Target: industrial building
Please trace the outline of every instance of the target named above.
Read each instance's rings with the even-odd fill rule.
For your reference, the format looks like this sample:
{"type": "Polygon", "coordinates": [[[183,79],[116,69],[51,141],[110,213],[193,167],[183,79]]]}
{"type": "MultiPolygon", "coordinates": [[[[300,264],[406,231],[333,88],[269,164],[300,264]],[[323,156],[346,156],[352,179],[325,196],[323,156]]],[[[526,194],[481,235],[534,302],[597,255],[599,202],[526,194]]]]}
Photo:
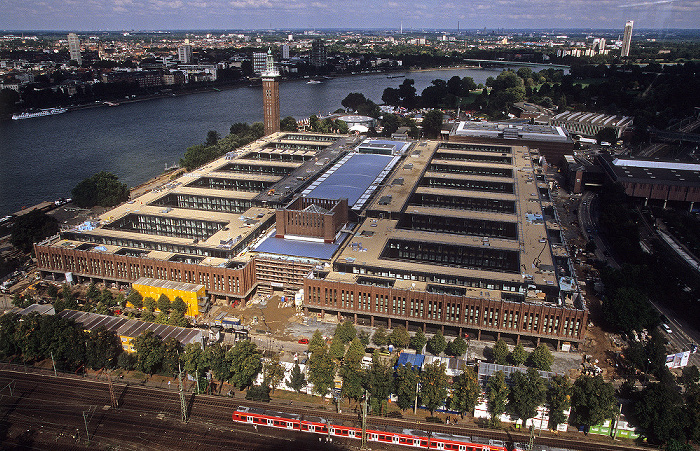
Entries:
{"type": "Polygon", "coordinates": [[[565,111],[554,116],[550,121],[550,125],[564,128],[571,134],[575,134],[591,138],[596,137],[599,132],[607,128],[615,132],[616,139],[620,139],[627,128],[633,124],[633,117],[627,116],[610,115],[599,113],[565,111]]]}
{"type": "MultiPolygon", "coordinates": [[[[535,343],[545,340],[558,347],[564,342],[581,342],[588,319],[540,161],[540,153],[509,139],[508,144],[431,141],[398,141],[331,135],[277,132],[184,175],[165,186],[106,212],[98,220],[67,231],[34,246],[42,276],[57,279],[97,280],[127,285],[148,277],[152,286],[166,281],[203,286],[212,302],[245,302],[256,292],[302,293],[305,312],[335,315],[368,324],[439,330],[453,334],[510,338],[515,342],[525,338],[535,343]]],[[[551,132],[567,144],[565,133],[551,132]]]]}

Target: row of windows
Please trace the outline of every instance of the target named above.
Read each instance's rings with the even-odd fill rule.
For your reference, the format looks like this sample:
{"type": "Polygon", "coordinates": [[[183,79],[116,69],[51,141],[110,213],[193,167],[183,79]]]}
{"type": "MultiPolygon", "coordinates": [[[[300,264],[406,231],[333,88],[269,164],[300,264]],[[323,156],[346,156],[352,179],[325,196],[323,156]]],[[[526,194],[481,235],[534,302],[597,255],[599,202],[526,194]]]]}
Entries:
{"type": "Polygon", "coordinates": [[[491,155],[448,152],[436,152],[433,157],[433,159],[472,162],[479,162],[512,165],[512,158],[508,156],[491,155]]]}
{"type": "Polygon", "coordinates": [[[260,192],[270,188],[275,183],[271,181],[255,180],[235,179],[208,177],[202,177],[187,185],[191,187],[200,187],[208,189],[251,192],[260,192]]]}
{"type": "Polygon", "coordinates": [[[168,236],[191,239],[204,240],[220,230],[225,226],[225,223],[192,219],[166,217],[130,214],[105,227],[109,229],[132,231],[147,234],[153,234],[161,236],[168,236]]]}
{"type": "Polygon", "coordinates": [[[428,168],[428,171],[448,173],[473,175],[480,176],[487,176],[509,178],[513,178],[513,171],[509,168],[488,167],[451,165],[436,163],[431,163],[428,168]]]}
{"type": "Polygon", "coordinates": [[[290,172],[295,168],[282,166],[248,164],[242,163],[231,163],[221,167],[219,171],[248,173],[257,174],[262,174],[284,176],[290,172]]]}
{"type": "Polygon", "coordinates": [[[424,177],[420,182],[420,186],[425,186],[435,188],[440,188],[462,190],[482,191],[513,194],[514,190],[514,183],[496,182],[458,179],[431,177],[424,177]]]}
{"type": "Polygon", "coordinates": [[[405,213],[398,223],[397,228],[441,233],[510,239],[512,240],[517,239],[517,223],[513,222],[491,221],[467,218],[443,217],[405,213]]]}
{"type": "Polygon", "coordinates": [[[512,154],[512,148],[504,146],[497,146],[483,145],[464,143],[444,142],[439,145],[438,149],[448,149],[452,150],[473,151],[488,152],[501,153],[505,153],[512,154]]]}
{"type": "Polygon", "coordinates": [[[409,200],[409,205],[463,210],[503,213],[515,214],[516,210],[515,201],[483,198],[477,198],[431,194],[414,193],[409,200]]]}

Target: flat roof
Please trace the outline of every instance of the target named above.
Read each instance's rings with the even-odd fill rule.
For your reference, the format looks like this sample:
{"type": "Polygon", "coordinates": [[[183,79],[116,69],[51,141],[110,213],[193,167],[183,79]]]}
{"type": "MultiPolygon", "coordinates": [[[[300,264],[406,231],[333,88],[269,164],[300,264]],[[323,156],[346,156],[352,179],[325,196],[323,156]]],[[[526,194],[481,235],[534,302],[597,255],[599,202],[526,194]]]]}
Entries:
{"type": "Polygon", "coordinates": [[[153,287],[169,289],[183,291],[187,291],[196,292],[204,288],[204,285],[185,283],[187,282],[180,282],[158,279],[145,277],[141,277],[132,283],[135,285],[141,285],[153,287]]]}
{"type": "Polygon", "coordinates": [[[313,258],[324,260],[330,260],[348,235],[347,233],[341,233],[334,243],[326,243],[315,241],[310,241],[295,239],[275,237],[274,233],[272,233],[251,251],[255,252],[313,258]]]}
{"type": "Polygon", "coordinates": [[[509,139],[518,140],[518,139],[527,140],[559,142],[571,142],[571,139],[567,132],[561,127],[545,125],[519,124],[503,122],[479,122],[463,121],[455,124],[450,133],[451,135],[462,136],[509,139]]]}
{"type": "Polygon", "coordinates": [[[311,184],[302,194],[307,197],[336,200],[337,199],[348,198],[348,205],[355,207],[358,202],[364,197],[368,198],[381,182],[380,176],[386,176],[390,167],[398,161],[399,157],[387,155],[353,153],[347,155],[311,184]]]}

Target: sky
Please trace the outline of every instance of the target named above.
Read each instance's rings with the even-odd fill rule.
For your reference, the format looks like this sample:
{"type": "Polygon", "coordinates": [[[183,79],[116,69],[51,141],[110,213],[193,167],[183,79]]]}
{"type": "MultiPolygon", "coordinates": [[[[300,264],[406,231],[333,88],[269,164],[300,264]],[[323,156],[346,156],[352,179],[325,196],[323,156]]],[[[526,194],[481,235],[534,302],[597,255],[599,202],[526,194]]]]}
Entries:
{"type": "Polygon", "coordinates": [[[427,0],[421,1],[367,0],[68,0],[0,0],[0,30],[69,30],[74,31],[252,29],[379,28],[400,29],[456,29],[459,25],[459,29],[565,29],[569,28],[622,29],[627,20],[635,20],[635,28],[654,29],[700,28],[700,0],[518,0],[427,0]]]}

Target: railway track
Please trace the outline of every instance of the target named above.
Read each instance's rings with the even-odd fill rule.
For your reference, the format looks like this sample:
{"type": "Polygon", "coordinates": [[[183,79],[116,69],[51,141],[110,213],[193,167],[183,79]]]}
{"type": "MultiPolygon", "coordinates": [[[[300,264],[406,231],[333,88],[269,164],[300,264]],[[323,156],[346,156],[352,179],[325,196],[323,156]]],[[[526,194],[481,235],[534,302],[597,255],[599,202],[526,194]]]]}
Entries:
{"type": "MultiPolygon", "coordinates": [[[[14,437],[15,441],[21,440],[22,432],[37,435],[42,442],[48,434],[54,443],[63,442],[87,446],[86,424],[92,440],[106,447],[118,445],[120,449],[185,449],[185,444],[196,444],[196,449],[236,449],[247,450],[270,449],[273,440],[277,449],[305,449],[306,444],[318,450],[320,445],[333,447],[357,447],[357,442],[336,439],[334,443],[305,443],[311,438],[294,431],[262,430],[258,432],[252,426],[233,423],[230,416],[237,406],[251,406],[288,413],[320,416],[338,424],[360,421],[357,414],[323,411],[317,406],[292,406],[275,402],[269,404],[209,395],[187,395],[188,424],[181,422],[179,393],[172,391],[118,383],[112,384],[120,407],[115,409],[110,406],[109,386],[106,382],[70,377],[56,377],[0,369],[0,425],[7,425],[6,437],[14,437]]],[[[377,417],[369,417],[368,424],[375,426],[389,426],[400,429],[419,429],[423,431],[472,436],[506,441],[528,443],[528,434],[510,433],[460,425],[456,426],[377,417]]],[[[536,443],[555,447],[589,451],[619,451],[633,449],[628,445],[621,445],[578,441],[549,437],[536,437],[536,443]]],[[[373,444],[373,448],[404,449],[390,445],[373,444]]],[[[51,446],[52,451],[62,447],[51,446]]]]}

